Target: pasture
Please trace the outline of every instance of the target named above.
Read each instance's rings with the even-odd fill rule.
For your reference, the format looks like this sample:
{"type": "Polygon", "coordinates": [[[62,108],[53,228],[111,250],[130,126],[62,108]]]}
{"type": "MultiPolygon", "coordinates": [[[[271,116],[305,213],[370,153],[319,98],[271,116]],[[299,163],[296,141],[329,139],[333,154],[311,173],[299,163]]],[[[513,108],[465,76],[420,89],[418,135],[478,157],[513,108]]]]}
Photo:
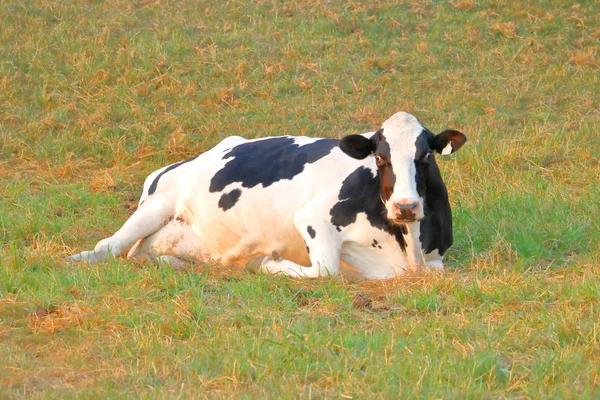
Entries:
{"type": "Polygon", "coordinates": [[[598,398],[600,394],[600,113],[600,2],[528,1],[295,1],[23,1],[0,2],[0,398],[598,398]],[[455,241],[446,258],[447,271],[442,275],[411,274],[382,282],[353,281],[336,278],[302,280],[251,274],[218,266],[199,265],[180,271],[119,259],[92,265],[64,263],[61,258],[86,249],[116,230],[135,209],[144,178],[156,168],[206,151],[227,136],[303,135],[335,138],[374,129],[397,110],[410,111],[435,133],[447,128],[461,129],[470,139],[459,154],[437,158],[453,205],[455,241]]]}

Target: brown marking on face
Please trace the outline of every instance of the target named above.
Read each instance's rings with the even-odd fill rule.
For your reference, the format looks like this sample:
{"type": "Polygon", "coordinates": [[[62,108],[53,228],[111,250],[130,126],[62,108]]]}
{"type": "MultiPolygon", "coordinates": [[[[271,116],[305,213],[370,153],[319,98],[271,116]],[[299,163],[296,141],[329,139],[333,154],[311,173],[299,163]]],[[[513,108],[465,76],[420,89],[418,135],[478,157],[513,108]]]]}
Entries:
{"type": "Polygon", "coordinates": [[[391,162],[391,152],[390,147],[383,133],[383,128],[380,128],[375,134],[372,139],[376,145],[375,155],[376,163],[379,171],[381,199],[385,202],[391,197],[396,179],[391,162]]]}

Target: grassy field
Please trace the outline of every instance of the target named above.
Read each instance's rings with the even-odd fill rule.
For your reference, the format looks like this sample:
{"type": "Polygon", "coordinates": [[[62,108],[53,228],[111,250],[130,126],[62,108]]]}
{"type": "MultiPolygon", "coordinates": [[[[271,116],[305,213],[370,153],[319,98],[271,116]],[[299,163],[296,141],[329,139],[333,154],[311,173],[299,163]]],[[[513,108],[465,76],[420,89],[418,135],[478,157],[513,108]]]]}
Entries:
{"type": "Polygon", "coordinates": [[[8,0],[0,4],[0,398],[539,398],[600,398],[600,86],[600,2],[425,1],[252,1],[92,1],[8,0]],[[456,155],[438,161],[450,192],[455,218],[455,244],[447,255],[448,271],[442,277],[414,274],[383,282],[349,281],[333,278],[305,281],[257,275],[202,264],[181,272],[120,259],[91,266],[62,263],[62,257],[88,248],[117,229],[134,210],[143,180],[153,169],[207,150],[228,135],[256,136],[290,134],[335,137],[372,130],[398,109],[415,113],[431,130],[460,129],[469,136],[469,144],[456,155]]]}

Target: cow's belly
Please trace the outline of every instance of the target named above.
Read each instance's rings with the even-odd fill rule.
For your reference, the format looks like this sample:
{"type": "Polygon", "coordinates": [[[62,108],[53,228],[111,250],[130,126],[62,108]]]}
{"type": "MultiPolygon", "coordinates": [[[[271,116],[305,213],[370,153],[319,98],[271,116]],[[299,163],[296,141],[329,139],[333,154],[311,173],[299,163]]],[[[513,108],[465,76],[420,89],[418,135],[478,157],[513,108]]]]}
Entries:
{"type": "MultiPolygon", "coordinates": [[[[284,258],[304,266],[310,265],[310,261],[304,240],[293,223],[294,216],[292,207],[283,209],[272,204],[260,208],[252,206],[252,199],[241,199],[237,205],[229,210],[224,211],[217,207],[202,207],[198,201],[188,205],[193,219],[192,226],[195,233],[201,240],[212,259],[226,265],[243,267],[249,259],[259,256],[271,255],[274,250],[284,258]]],[[[205,201],[214,203],[215,199],[210,195],[206,195],[205,201]]]]}
{"type": "Polygon", "coordinates": [[[287,230],[283,227],[271,228],[241,224],[236,226],[235,230],[229,228],[225,225],[214,225],[215,229],[205,229],[211,225],[204,225],[198,229],[208,250],[211,258],[225,265],[244,266],[248,260],[258,256],[271,255],[274,250],[284,258],[304,266],[310,265],[310,260],[303,239],[291,223],[287,230]]]}

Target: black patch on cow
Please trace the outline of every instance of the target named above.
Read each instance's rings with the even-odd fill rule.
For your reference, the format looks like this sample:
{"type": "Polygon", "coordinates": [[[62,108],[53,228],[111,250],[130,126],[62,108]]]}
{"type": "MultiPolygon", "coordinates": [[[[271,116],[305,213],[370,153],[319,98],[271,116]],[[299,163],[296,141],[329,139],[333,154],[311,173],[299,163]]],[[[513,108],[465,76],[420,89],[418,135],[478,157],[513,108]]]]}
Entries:
{"type": "Polygon", "coordinates": [[[160,173],[154,180],[150,186],[148,190],[148,195],[151,195],[156,191],[159,179],[166,173],[176,168],[185,163],[190,162],[196,159],[199,156],[195,156],[195,157],[182,161],[176,163],[169,166],[160,173]]]}
{"type": "Polygon", "coordinates": [[[378,241],[375,239],[373,239],[373,243],[376,245],[378,245],[378,241]]]}
{"type": "Polygon", "coordinates": [[[239,189],[235,189],[231,191],[231,192],[223,194],[220,199],[218,203],[219,207],[226,211],[234,206],[237,201],[238,201],[241,195],[241,190],[239,189]]]}
{"type": "Polygon", "coordinates": [[[362,212],[366,214],[367,219],[372,226],[393,235],[403,251],[406,249],[406,242],[403,236],[401,226],[393,225],[386,217],[386,211],[380,197],[380,190],[379,175],[374,175],[370,169],[363,167],[359,167],[344,180],[338,196],[339,201],[330,209],[331,221],[337,228],[344,227],[356,222],[357,214],[362,212]]]}
{"type": "Polygon", "coordinates": [[[311,227],[313,226],[308,226],[307,229],[307,231],[311,238],[314,239],[316,235],[316,231],[311,227]]]}
{"type": "Polygon", "coordinates": [[[425,253],[429,253],[437,249],[441,256],[453,244],[452,222],[452,216],[449,202],[447,189],[443,181],[433,153],[426,160],[423,156],[432,151],[428,143],[436,136],[426,128],[415,141],[416,150],[415,157],[415,163],[417,167],[417,188],[419,195],[424,198],[425,208],[425,216],[420,225],[420,239],[422,247],[425,253]]]}
{"type": "Polygon", "coordinates": [[[381,244],[380,246],[377,240],[375,239],[373,239],[372,247],[375,248],[383,249],[382,248],[381,244]]]}
{"type": "Polygon", "coordinates": [[[231,159],[215,174],[210,183],[209,192],[216,192],[223,191],[228,184],[239,182],[244,188],[251,188],[261,184],[266,187],[281,180],[290,180],[303,171],[306,164],[314,163],[330,153],[332,149],[338,145],[339,140],[333,139],[320,139],[312,143],[301,146],[295,143],[293,137],[278,137],[244,143],[233,148],[223,156],[223,159],[231,159]]]}
{"type": "Polygon", "coordinates": [[[429,164],[425,173],[424,178],[426,182],[425,187],[425,217],[421,222],[420,239],[424,253],[429,253],[437,249],[441,256],[453,244],[452,221],[452,215],[447,190],[442,178],[435,160],[432,160],[429,164]]]}
{"type": "Polygon", "coordinates": [[[339,232],[343,231],[341,230],[343,229],[339,226],[336,226],[336,230],[339,232]]]}
{"type": "Polygon", "coordinates": [[[426,186],[427,182],[426,175],[430,163],[435,162],[429,143],[435,135],[427,129],[423,129],[422,133],[417,138],[415,142],[416,151],[415,152],[416,182],[417,191],[420,197],[426,197],[426,186]],[[432,154],[427,158],[425,158],[427,154],[432,154]]]}

